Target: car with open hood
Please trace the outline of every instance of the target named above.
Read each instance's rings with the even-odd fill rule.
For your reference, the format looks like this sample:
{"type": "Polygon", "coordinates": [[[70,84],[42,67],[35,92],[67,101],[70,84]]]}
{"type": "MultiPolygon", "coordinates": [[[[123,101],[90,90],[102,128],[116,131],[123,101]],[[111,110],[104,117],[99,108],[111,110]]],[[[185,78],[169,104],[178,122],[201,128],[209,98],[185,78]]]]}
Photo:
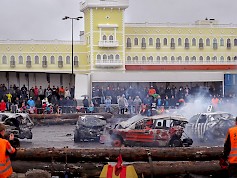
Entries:
{"type": "Polygon", "coordinates": [[[105,143],[110,142],[113,146],[118,147],[123,146],[121,145],[128,146],[143,146],[172,147],[177,147],[188,146],[192,145],[192,139],[188,137],[184,138],[184,130],[185,126],[188,122],[186,118],[180,115],[155,115],[150,117],[139,114],[127,120],[128,121],[123,121],[117,124],[114,128],[109,130],[109,131],[104,133],[100,138],[100,143],[105,143]]]}
{"type": "Polygon", "coordinates": [[[15,142],[14,142],[16,147],[20,146],[19,138],[20,139],[32,139],[33,136],[32,131],[34,124],[31,119],[27,113],[11,113],[3,112],[5,113],[0,113],[0,122],[6,125],[6,137],[11,133],[13,133],[15,138],[15,142]]]}
{"type": "Polygon", "coordinates": [[[103,116],[99,115],[88,114],[88,115],[79,116],[79,118],[78,118],[74,132],[74,142],[91,141],[99,141],[100,136],[102,133],[106,124],[106,122],[103,116]]]}

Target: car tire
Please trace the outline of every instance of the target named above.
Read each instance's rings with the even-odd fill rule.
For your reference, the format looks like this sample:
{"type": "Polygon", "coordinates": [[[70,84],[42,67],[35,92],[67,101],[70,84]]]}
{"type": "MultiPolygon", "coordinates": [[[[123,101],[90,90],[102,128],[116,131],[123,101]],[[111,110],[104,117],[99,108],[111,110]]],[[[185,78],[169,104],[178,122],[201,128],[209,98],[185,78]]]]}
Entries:
{"type": "Polygon", "coordinates": [[[115,147],[121,147],[122,145],[122,140],[119,138],[115,138],[112,142],[112,146],[115,147]]]}

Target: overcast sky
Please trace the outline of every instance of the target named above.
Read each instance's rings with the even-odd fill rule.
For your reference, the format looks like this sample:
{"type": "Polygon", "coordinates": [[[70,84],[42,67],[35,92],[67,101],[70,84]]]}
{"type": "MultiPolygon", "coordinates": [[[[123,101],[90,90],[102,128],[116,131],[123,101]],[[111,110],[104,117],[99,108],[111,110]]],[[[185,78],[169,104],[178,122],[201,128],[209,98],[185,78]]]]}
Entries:
{"type": "MultiPolygon", "coordinates": [[[[33,39],[38,40],[52,40],[56,39],[61,40],[71,40],[71,20],[64,21],[60,19],[66,15],[73,17],[84,15],[80,12],[79,2],[82,0],[0,0],[0,40],[4,40],[8,39],[13,40],[29,40],[33,39]]],[[[125,18],[125,22],[133,23],[136,22],[151,22],[164,23],[168,22],[175,23],[192,23],[199,19],[212,18],[217,19],[220,23],[225,24],[232,23],[237,24],[236,12],[237,0],[145,0],[129,0],[129,7],[126,11],[125,18]]],[[[83,18],[82,20],[74,22],[74,39],[79,41],[79,31],[83,31],[83,18]]]]}

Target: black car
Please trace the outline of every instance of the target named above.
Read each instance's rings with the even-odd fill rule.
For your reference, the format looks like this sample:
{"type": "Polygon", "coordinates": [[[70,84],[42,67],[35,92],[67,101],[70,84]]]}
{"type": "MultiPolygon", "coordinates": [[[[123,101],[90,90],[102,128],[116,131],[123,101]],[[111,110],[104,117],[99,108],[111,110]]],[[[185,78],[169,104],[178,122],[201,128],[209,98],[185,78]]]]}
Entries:
{"type": "Polygon", "coordinates": [[[76,124],[76,127],[74,131],[74,142],[89,141],[99,141],[101,135],[106,125],[106,121],[105,121],[103,116],[98,115],[94,115],[90,114],[92,115],[86,115],[80,116],[76,124]]]}

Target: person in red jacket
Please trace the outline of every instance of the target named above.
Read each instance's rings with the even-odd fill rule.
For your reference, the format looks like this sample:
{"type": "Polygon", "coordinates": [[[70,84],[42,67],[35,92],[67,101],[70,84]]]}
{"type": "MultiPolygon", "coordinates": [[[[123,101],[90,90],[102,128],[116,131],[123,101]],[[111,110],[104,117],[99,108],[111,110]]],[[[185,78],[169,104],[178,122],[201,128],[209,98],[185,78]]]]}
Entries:
{"type": "Polygon", "coordinates": [[[0,112],[5,112],[6,108],[6,104],[4,100],[2,99],[0,103],[0,112]]]}

